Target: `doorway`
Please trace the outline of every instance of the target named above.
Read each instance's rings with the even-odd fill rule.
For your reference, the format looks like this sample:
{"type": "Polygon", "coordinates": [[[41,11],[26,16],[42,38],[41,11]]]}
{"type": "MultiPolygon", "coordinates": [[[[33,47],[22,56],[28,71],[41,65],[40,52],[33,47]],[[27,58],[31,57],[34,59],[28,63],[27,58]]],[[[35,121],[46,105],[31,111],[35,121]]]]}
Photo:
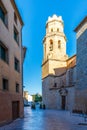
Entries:
{"type": "Polygon", "coordinates": [[[13,101],[12,104],[12,119],[14,120],[18,118],[19,116],[19,101],[13,101]]]}
{"type": "Polygon", "coordinates": [[[61,96],[61,109],[64,110],[65,110],[66,102],[66,96],[61,96]]]}

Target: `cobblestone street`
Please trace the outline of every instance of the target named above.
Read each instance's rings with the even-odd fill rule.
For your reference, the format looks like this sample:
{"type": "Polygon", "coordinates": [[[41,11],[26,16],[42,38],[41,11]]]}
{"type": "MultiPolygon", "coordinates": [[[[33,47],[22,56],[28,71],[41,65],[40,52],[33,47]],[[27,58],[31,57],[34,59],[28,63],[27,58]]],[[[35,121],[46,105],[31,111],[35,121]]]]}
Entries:
{"type": "Polygon", "coordinates": [[[68,111],[64,111],[52,110],[41,110],[38,108],[35,110],[31,110],[31,108],[27,107],[25,109],[25,115],[23,119],[18,119],[14,121],[10,124],[2,127],[0,127],[0,130],[87,130],[87,126],[85,125],[79,125],[77,124],[82,123],[84,122],[84,118],[79,116],[70,114],[68,111]]]}

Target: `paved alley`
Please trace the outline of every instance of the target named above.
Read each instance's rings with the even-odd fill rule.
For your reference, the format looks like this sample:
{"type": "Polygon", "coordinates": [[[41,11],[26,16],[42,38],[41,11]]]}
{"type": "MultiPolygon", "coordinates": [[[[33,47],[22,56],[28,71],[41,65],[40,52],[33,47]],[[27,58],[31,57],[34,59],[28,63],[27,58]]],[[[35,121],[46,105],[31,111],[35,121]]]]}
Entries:
{"type": "Polygon", "coordinates": [[[0,127],[0,130],[87,130],[87,125],[79,125],[79,123],[83,123],[84,122],[84,118],[80,116],[70,114],[68,111],[64,111],[52,110],[40,110],[38,107],[36,110],[32,110],[30,107],[26,107],[25,110],[25,115],[23,119],[18,119],[14,121],[10,124],[2,127],[0,127]]]}

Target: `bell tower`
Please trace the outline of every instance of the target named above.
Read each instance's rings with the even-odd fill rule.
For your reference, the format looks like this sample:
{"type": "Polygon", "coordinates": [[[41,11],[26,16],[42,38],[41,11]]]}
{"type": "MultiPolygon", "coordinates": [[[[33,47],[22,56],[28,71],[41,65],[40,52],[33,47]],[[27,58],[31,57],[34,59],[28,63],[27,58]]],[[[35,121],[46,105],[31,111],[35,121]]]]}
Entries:
{"type": "MultiPolygon", "coordinates": [[[[44,53],[43,57],[42,70],[42,79],[49,75],[55,75],[55,69],[57,68],[64,67],[66,66],[66,62],[65,62],[68,57],[66,54],[66,37],[64,33],[64,26],[63,21],[61,16],[52,15],[54,16],[50,17],[49,17],[47,22],[46,23],[46,34],[43,40],[43,49],[44,53]]],[[[61,73],[60,71],[59,74],[61,73]]]]}

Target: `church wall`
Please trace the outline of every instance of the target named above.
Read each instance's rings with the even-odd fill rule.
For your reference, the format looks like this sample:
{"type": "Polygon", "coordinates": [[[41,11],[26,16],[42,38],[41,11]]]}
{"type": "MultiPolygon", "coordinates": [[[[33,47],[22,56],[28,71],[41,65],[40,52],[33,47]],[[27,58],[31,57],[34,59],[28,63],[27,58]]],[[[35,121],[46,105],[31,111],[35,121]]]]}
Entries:
{"type": "MultiPolygon", "coordinates": [[[[75,99],[76,109],[80,110],[79,109],[83,111],[83,109],[86,109],[87,112],[87,61],[86,63],[87,59],[87,29],[84,29],[86,30],[82,33],[81,34],[78,38],[77,41],[77,75],[76,90],[76,97],[75,99]]],[[[83,30],[79,31],[82,32],[82,31],[83,30]]]]}
{"type": "Polygon", "coordinates": [[[77,85],[78,89],[82,89],[80,90],[84,89],[87,89],[87,61],[86,63],[87,59],[87,29],[77,40],[77,85]]]}
{"type": "Polygon", "coordinates": [[[75,101],[75,87],[69,87],[71,88],[67,88],[68,92],[68,93],[66,97],[66,110],[68,110],[72,111],[74,107],[75,101]]]}
{"type": "Polygon", "coordinates": [[[46,62],[46,63],[42,65],[42,79],[46,77],[49,73],[49,62],[46,62]]]}
{"type": "Polygon", "coordinates": [[[76,66],[75,66],[72,68],[67,69],[66,76],[66,86],[71,87],[73,87],[71,86],[76,84],[76,74],[77,70],[76,72],[76,66]]]}
{"type": "MultiPolygon", "coordinates": [[[[45,79],[44,80],[42,84],[43,86],[42,85],[43,99],[43,104],[45,104],[46,108],[49,109],[60,109],[58,110],[63,109],[61,107],[62,103],[61,96],[59,92],[60,89],[51,89],[49,88],[53,88],[54,78],[52,77],[48,77],[45,79]]],[[[72,111],[74,107],[74,103],[75,93],[75,87],[71,87],[69,88],[69,87],[65,89],[68,91],[68,92],[66,96],[66,100],[65,109],[68,110],[72,111]]]]}
{"type": "Polygon", "coordinates": [[[49,76],[43,80],[42,84],[42,88],[43,100],[43,104],[45,104],[47,109],[60,109],[60,98],[61,98],[59,93],[58,90],[52,89],[52,90],[50,89],[54,87],[54,77],[49,76]]]}
{"type": "Polygon", "coordinates": [[[65,72],[66,70],[66,62],[54,60],[49,60],[49,74],[54,74],[59,75],[65,72]],[[58,70],[58,71],[57,72],[57,70],[58,70]]]}
{"type": "MultiPolygon", "coordinates": [[[[46,35],[44,38],[43,42],[44,52],[42,68],[42,92],[43,104],[45,104],[46,108],[55,109],[71,109],[72,103],[73,105],[74,95],[74,91],[73,87],[69,86],[71,85],[69,83],[67,87],[66,85],[66,79],[69,80],[71,80],[66,78],[67,74],[67,67],[69,70],[71,66],[72,67],[74,67],[75,61],[75,55],[72,59],[71,57],[68,61],[68,57],[66,53],[66,38],[63,30],[64,30],[62,17],[60,16],[53,15],[53,17],[49,17],[46,26],[46,35]],[[72,64],[74,65],[69,65],[72,64]]],[[[72,68],[70,71],[70,73],[72,69],[72,73],[74,70],[74,68],[72,68]]],[[[73,74],[71,76],[73,80],[73,74]]]]}

